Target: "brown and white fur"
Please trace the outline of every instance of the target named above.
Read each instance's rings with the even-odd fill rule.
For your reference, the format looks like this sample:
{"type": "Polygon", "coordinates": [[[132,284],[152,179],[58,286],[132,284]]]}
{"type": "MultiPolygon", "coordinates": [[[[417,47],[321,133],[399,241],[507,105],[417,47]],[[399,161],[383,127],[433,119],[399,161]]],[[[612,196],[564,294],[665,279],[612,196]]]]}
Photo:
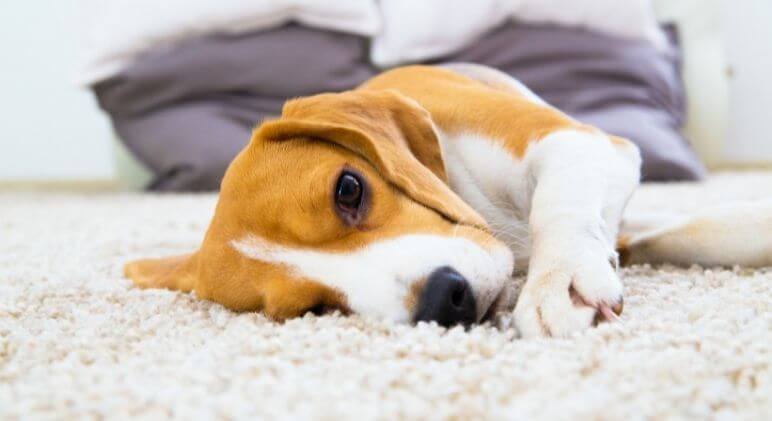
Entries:
{"type": "Polygon", "coordinates": [[[217,210],[201,248],[191,255],[138,261],[127,265],[126,274],[140,286],[194,291],[200,296],[239,311],[259,310],[279,320],[330,307],[405,323],[414,319],[428,281],[439,268],[451,267],[467,280],[474,294],[475,322],[501,307],[501,295],[514,270],[527,270],[527,279],[514,309],[516,323],[523,336],[562,336],[586,329],[599,319],[612,319],[621,311],[623,288],[617,270],[619,262],[618,244],[625,259],[632,262],[772,265],[772,201],[707,210],[698,216],[628,218],[624,208],[639,182],[640,155],[634,144],[575,121],[553,108],[509,76],[489,68],[465,63],[441,67],[411,66],[388,71],[352,91],[288,101],[280,118],[257,128],[249,145],[233,162],[223,182],[217,210]],[[355,222],[340,217],[331,197],[341,172],[350,170],[367,182],[366,214],[355,222]],[[630,233],[620,233],[620,227],[630,227],[630,233]]]}

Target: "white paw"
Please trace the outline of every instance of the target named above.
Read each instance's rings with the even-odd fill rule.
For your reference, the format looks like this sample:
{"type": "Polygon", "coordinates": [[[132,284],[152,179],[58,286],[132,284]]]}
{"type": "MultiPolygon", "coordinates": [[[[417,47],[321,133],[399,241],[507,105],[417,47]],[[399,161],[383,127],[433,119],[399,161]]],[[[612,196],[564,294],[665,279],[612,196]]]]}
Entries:
{"type": "Polygon", "coordinates": [[[607,257],[605,253],[588,253],[582,254],[585,259],[567,260],[557,258],[551,262],[532,267],[515,308],[515,321],[523,337],[565,336],[585,330],[595,324],[598,320],[615,319],[622,309],[622,285],[616,271],[615,261],[607,257]]]}

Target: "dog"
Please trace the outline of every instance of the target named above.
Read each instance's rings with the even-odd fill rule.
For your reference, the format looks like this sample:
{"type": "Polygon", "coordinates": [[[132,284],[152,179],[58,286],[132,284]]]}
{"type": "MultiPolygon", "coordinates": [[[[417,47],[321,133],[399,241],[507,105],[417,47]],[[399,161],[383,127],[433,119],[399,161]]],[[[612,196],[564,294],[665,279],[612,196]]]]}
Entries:
{"type": "Polygon", "coordinates": [[[275,321],[332,310],[405,322],[433,321],[443,326],[470,325],[487,319],[507,306],[504,292],[514,273],[528,271],[514,308],[515,323],[523,337],[564,336],[590,328],[599,321],[617,319],[623,308],[623,288],[618,272],[620,263],[661,262],[715,265],[772,265],[772,204],[764,202],[708,210],[697,216],[633,217],[623,214],[627,203],[639,183],[641,158],[635,144],[578,122],[550,106],[513,78],[494,69],[472,64],[437,66],[407,66],[388,71],[347,92],[323,94],[287,101],[279,118],[262,123],[225,173],[215,213],[199,251],[188,255],[135,261],[126,265],[124,274],[140,287],[188,291],[237,311],[261,311],[275,321]]]}

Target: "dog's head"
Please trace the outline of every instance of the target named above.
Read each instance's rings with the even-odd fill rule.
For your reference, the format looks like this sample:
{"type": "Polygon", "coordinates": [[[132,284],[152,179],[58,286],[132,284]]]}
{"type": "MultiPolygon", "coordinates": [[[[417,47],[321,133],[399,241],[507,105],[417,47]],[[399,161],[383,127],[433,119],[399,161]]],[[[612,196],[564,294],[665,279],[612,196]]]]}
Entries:
{"type": "Polygon", "coordinates": [[[225,174],[216,211],[200,250],[188,257],[144,260],[127,265],[127,272],[139,285],[194,289],[201,298],[211,299],[237,310],[261,310],[274,319],[285,319],[316,310],[333,309],[388,318],[397,321],[434,320],[443,325],[476,323],[487,312],[512,274],[513,260],[510,251],[492,236],[484,220],[448,188],[442,150],[428,113],[412,100],[392,91],[353,91],[339,94],[324,94],[287,102],[280,119],[265,123],[254,132],[251,142],[238,156],[225,174]]]}

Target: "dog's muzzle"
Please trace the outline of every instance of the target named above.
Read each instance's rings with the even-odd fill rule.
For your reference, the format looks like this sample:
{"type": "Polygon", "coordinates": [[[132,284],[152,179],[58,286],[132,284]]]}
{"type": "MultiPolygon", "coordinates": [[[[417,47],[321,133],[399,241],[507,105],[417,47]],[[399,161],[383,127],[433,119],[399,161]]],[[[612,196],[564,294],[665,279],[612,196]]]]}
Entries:
{"type": "Polygon", "coordinates": [[[431,273],[424,288],[420,295],[414,318],[415,322],[424,321],[429,322],[433,321],[442,326],[448,327],[460,324],[467,326],[477,321],[477,313],[475,299],[472,289],[468,281],[457,271],[450,267],[446,266],[438,269],[431,273]]]}

